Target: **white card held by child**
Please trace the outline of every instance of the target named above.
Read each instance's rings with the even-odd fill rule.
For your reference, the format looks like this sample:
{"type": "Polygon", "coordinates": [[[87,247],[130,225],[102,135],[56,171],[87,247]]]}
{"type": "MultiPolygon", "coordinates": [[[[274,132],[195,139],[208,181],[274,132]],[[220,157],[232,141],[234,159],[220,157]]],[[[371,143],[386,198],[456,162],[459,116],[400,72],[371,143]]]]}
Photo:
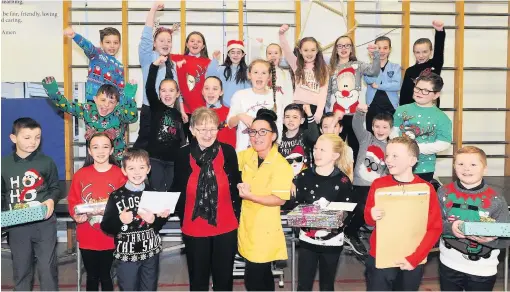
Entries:
{"type": "Polygon", "coordinates": [[[163,192],[147,191],[143,191],[138,208],[140,209],[144,209],[154,214],[162,213],[167,210],[170,210],[170,213],[174,213],[175,209],[180,193],[181,192],[163,192]]]}

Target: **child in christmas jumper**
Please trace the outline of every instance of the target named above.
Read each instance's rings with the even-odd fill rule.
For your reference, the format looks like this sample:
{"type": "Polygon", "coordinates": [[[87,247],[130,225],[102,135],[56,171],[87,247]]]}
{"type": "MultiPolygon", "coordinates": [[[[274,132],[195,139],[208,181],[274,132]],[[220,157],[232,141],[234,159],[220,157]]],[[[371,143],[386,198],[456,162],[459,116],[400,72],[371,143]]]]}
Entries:
{"type": "Polygon", "coordinates": [[[243,41],[230,40],[227,45],[227,56],[222,66],[219,65],[219,60],[221,56],[221,52],[216,50],[213,54],[213,58],[208,67],[206,75],[207,77],[214,76],[220,78],[223,84],[224,90],[224,94],[222,100],[224,106],[230,107],[231,99],[235,92],[243,89],[250,88],[251,84],[247,75],[248,67],[245,60],[246,56],[245,49],[243,41]]]}
{"type": "Polygon", "coordinates": [[[114,143],[114,156],[117,161],[120,161],[127,144],[125,140],[125,133],[128,124],[136,122],[138,118],[138,112],[136,102],[134,98],[137,90],[137,85],[132,81],[126,85],[124,92],[125,96],[124,101],[119,103],[120,96],[116,87],[108,84],[104,84],[99,88],[93,101],[84,103],[77,102],[68,100],[60,91],[58,85],[53,77],[47,77],[41,82],[49,98],[55,103],[56,107],[64,112],[84,120],[86,128],[85,139],[88,140],[95,132],[106,132],[109,137],[114,143]]]}
{"type": "Polygon", "coordinates": [[[154,214],[147,210],[138,208],[143,191],[153,191],[144,184],[150,169],[149,154],[144,150],[132,148],[126,150],[126,152],[122,160],[122,172],[126,175],[128,180],[125,185],[110,194],[101,224],[101,228],[105,233],[115,236],[115,246],[114,257],[117,262],[117,279],[120,291],[155,291],[157,287],[159,268],[159,254],[162,249],[162,243],[158,232],[166,222],[169,215],[169,210],[159,214],[154,214]]]}
{"type": "Polygon", "coordinates": [[[485,183],[483,177],[487,170],[487,158],[485,152],[477,147],[465,146],[457,151],[454,160],[454,164],[457,180],[441,187],[438,192],[439,199],[443,212],[443,232],[440,243],[440,262],[439,266],[440,284],[441,291],[493,291],[497,276],[498,257],[500,250],[508,246],[510,242],[507,238],[503,238],[479,236],[465,236],[458,226],[464,222],[491,222],[510,223],[508,208],[504,195],[485,183]]]}
{"type": "Polygon", "coordinates": [[[146,94],[150,105],[151,115],[151,122],[148,147],[147,148],[150,158],[152,170],[150,176],[150,181],[151,187],[158,191],[164,192],[169,190],[172,184],[174,175],[174,163],[176,159],[177,151],[180,147],[186,144],[186,139],[183,127],[183,122],[181,114],[178,109],[179,105],[178,99],[179,93],[179,89],[176,81],[172,79],[164,79],[159,85],[159,90],[156,92],[155,85],[159,67],[168,60],[168,56],[161,56],[149,67],[149,73],[146,84],[146,94]]]}
{"type": "Polygon", "coordinates": [[[433,178],[435,169],[436,154],[449,148],[452,140],[452,123],[448,116],[433,103],[440,95],[443,85],[443,81],[441,77],[434,73],[430,72],[427,74],[423,74],[416,79],[416,84],[414,88],[414,96],[415,103],[403,105],[398,107],[394,115],[394,126],[392,135],[405,136],[409,137],[417,142],[420,148],[420,154],[418,162],[414,172],[426,181],[430,182],[433,178]]]}
{"type": "Polygon", "coordinates": [[[398,137],[389,141],[386,150],[386,164],[390,174],[374,180],[370,189],[364,212],[364,218],[366,223],[374,228],[370,238],[370,247],[369,256],[366,261],[366,273],[367,291],[418,291],[424,272],[424,265],[419,265],[428,255],[430,251],[437,242],[442,232],[441,210],[434,187],[413,173],[412,169],[417,162],[419,153],[418,143],[407,137],[398,137]],[[430,194],[426,232],[416,250],[408,256],[397,261],[398,267],[380,269],[376,267],[376,247],[377,231],[376,222],[382,219],[385,215],[385,211],[374,204],[376,189],[411,184],[427,184],[430,190],[430,194]]]}
{"type": "Polygon", "coordinates": [[[36,262],[41,291],[58,291],[58,267],[56,246],[57,242],[57,220],[53,213],[55,206],[61,198],[57,168],[53,160],[38,150],[41,142],[41,125],[36,121],[27,117],[23,117],[14,121],[10,138],[16,149],[13,153],[2,157],[1,161],[2,197],[2,211],[12,210],[17,205],[23,206],[23,204],[31,205],[42,204],[48,208],[44,220],[10,227],[8,229],[8,242],[11,250],[13,274],[14,290],[19,291],[31,291],[33,288],[34,266],[36,262]]]}
{"type": "MultiPolygon", "coordinates": [[[[432,24],[435,30],[434,50],[432,47],[432,42],[427,38],[421,38],[415,41],[413,48],[413,53],[416,59],[416,64],[406,69],[402,82],[402,86],[400,90],[400,105],[406,105],[414,102],[413,97],[413,89],[416,83],[415,79],[424,73],[432,72],[440,76],[444,61],[444,50],[445,36],[444,23],[439,20],[435,20],[432,24]],[[433,58],[431,58],[433,53],[433,58]]],[[[437,106],[439,109],[439,98],[435,101],[437,106]]]]}
{"type": "MultiPolygon", "coordinates": [[[[330,202],[350,202],[354,201],[351,182],[353,173],[352,164],[348,163],[346,157],[347,145],[338,135],[326,134],[320,137],[314,147],[314,157],[315,165],[311,168],[305,170],[295,177],[294,182],[296,189],[296,203],[307,204],[317,204],[321,205],[330,202]]],[[[321,291],[333,291],[340,254],[343,249],[344,234],[343,227],[336,229],[301,228],[299,236],[300,246],[298,261],[298,291],[312,291],[314,280],[317,269],[319,265],[319,283],[321,291]]]]}
{"type": "Polygon", "coordinates": [[[272,63],[261,59],[257,59],[250,64],[248,76],[253,86],[247,89],[237,91],[232,98],[230,110],[227,119],[228,126],[231,128],[237,127],[236,142],[236,151],[239,152],[245,150],[250,147],[249,136],[247,132],[253,121],[259,109],[263,108],[275,110],[281,106],[275,98],[276,93],[274,86],[272,91],[267,88],[268,82],[274,71],[274,67],[272,63]]]}
{"type": "Polygon", "coordinates": [[[306,37],[301,40],[298,45],[297,55],[294,55],[294,48],[289,45],[285,34],[289,29],[289,25],[281,25],[279,32],[280,45],[283,50],[285,59],[286,59],[294,72],[295,80],[294,102],[301,104],[308,104],[312,105],[312,112],[314,112],[314,118],[317,123],[320,121],[325,109],[327,92],[329,79],[327,64],[325,63],[322,51],[318,42],[314,37],[306,37]]]}
{"type": "Polygon", "coordinates": [[[67,27],[64,31],[64,36],[73,39],[78,46],[82,48],[86,56],[90,60],[86,85],[86,102],[92,102],[98,90],[103,84],[107,84],[115,86],[119,91],[121,101],[124,101],[124,67],[120,61],[115,57],[120,48],[121,42],[121,37],[120,33],[117,29],[110,27],[105,28],[99,31],[100,35],[100,43],[101,47],[96,47],[88,40],[79,34],[74,32],[73,28],[67,27]]]}
{"type": "Polygon", "coordinates": [[[368,111],[366,114],[366,129],[372,132],[372,121],[375,116],[380,113],[386,113],[393,115],[399,103],[398,91],[400,90],[401,82],[401,69],[400,65],[390,62],[388,59],[391,52],[391,39],[385,36],[377,37],[374,43],[379,47],[380,63],[381,70],[378,76],[369,77],[365,75],[364,79],[367,85],[366,98],[366,104],[369,105],[368,111]]]}
{"type": "MultiPolygon", "coordinates": [[[[153,34],[153,29],[155,25],[155,17],[156,11],[164,9],[164,4],[159,2],[155,2],[149,12],[143,29],[138,51],[139,55],[139,62],[142,70],[143,80],[143,87],[146,88],[150,65],[161,56],[169,56],[172,49],[172,35],[179,27],[175,25],[170,28],[158,27],[153,34]]],[[[138,136],[136,141],[134,147],[146,149],[149,142],[149,137],[151,121],[149,103],[145,89],[143,92],[143,102],[140,113],[140,124],[138,136]]],[[[159,84],[165,79],[172,79],[177,80],[176,64],[169,59],[158,67],[156,82],[155,84],[156,92],[159,93],[159,84]]],[[[182,102],[179,104],[182,106],[182,102]]]]}
{"type": "Polygon", "coordinates": [[[202,93],[207,107],[215,111],[218,116],[219,120],[219,131],[217,137],[218,141],[224,143],[228,144],[235,148],[236,146],[236,129],[228,127],[227,119],[229,112],[229,108],[223,105],[222,99],[223,95],[223,84],[219,77],[211,76],[206,79],[203,89],[202,93]]]}
{"type": "Polygon", "coordinates": [[[100,228],[100,224],[104,210],[91,213],[75,213],[75,207],[80,204],[87,204],[106,201],[111,193],[126,183],[126,178],[119,167],[115,165],[116,162],[112,155],[113,151],[113,143],[105,132],[95,133],[87,143],[88,156],[82,168],[74,174],[67,200],[69,213],[76,223],[76,235],[87,276],[86,285],[86,291],[98,291],[101,283],[101,291],[113,291],[113,282],[110,274],[113,261],[114,242],[113,237],[105,234],[100,228]]]}
{"type": "Polygon", "coordinates": [[[282,139],[278,146],[278,150],[282,156],[286,158],[289,163],[293,167],[294,175],[298,175],[301,171],[310,167],[312,162],[311,155],[313,146],[319,137],[319,131],[318,126],[314,119],[309,105],[303,105],[304,110],[297,104],[289,104],[284,111],[284,121],[285,127],[282,139]],[[308,125],[306,130],[301,129],[301,125],[305,122],[305,112],[308,125]]]}
{"type": "Polygon", "coordinates": [[[370,44],[366,47],[373,58],[371,65],[357,60],[355,47],[352,40],[349,36],[340,36],[335,42],[330,63],[330,79],[327,93],[326,112],[333,112],[337,120],[343,120],[344,132],[344,139],[354,151],[354,160],[356,161],[359,145],[352,128],[352,119],[359,101],[362,83],[362,78],[364,75],[373,76],[379,75],[380,69],[380,59],[379,52],[376,45],[370,44]]]}
{"type": "Polygon", "coordinates": [[[371,184],[376,179],[386,175],[387,171],[385,163],[385,151],[389,135],[393,125],[393,119],[391,115],[383,113],[376,115],[373,120],[371,127],[374,134],[366,130],[363,124],[369,108],[366,104],[359,104],[352,123],[354,132],[359,142],[360,148],[354,170],[354,178],[353,182],[354,188],[354,195],[357,205],[345,230],[346,241],[352,248],[355,253],[363,259],[367,255],[367,251],[358,234],[359,229],[365,224],[363,217],[363,212],[371,184]]]}

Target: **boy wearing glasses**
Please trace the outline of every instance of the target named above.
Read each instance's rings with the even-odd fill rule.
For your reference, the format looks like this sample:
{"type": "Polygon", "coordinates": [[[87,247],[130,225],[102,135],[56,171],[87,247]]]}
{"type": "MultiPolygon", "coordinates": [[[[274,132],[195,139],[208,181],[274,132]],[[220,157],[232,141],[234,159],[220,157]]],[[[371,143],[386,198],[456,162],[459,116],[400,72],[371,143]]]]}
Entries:
{"type": "Polygon", "coordinates": [[[417,77],[413,92],[413,98],[416,102],[398,107],[394,115],[394,135],[409,137],[417,142],[419,147],[420,152],[418,161],[413,172],[429,183],[433,179],[435,168],[436,154],[449,148],[452,140],[452,123],[448,116],[436,106],[434,102],[438,99],[444,83],[440,76],[432,72],[427,72],[417,77]]]}
{"type": "Polygon", "coordinates": [[[355,165],[353,182],[354,190],[354,195],[357,205],[352,215],[351,220],[347,219],[348,224],[344,231],[345,237],[345,241],[352,249],[356,257],[362,262],[366,259],[367,251],[358,234],[359,229],[365,224],[363,212],[370,187],[375,179],[385,176],[387,172],[385,161],[385,153],[387,142],[393,126],[393,119],[391,115],[384,113],[379,113],[373,118],[371,126],[373,133],[366,130],[364,124],[369,107],[365,104],[359,104],[353,118],[352,128],[360,146],[356,164],[355,165]]]}

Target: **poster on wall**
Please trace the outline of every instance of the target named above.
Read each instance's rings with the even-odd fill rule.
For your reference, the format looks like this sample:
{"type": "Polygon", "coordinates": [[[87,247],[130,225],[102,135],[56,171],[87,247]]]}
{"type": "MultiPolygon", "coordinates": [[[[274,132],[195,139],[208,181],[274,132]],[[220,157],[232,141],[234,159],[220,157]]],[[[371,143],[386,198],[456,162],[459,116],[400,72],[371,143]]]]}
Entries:
{"type": "Polygon", "coordinates": [[[58,82],[63,81],[63,51],[62,14],[63,6],[62,1],[46,1],[2,0],[1,9],[2,13],[1,24],[2,33],[1,52],[1,82],[40,82],[45,77],[51,75],[55,77],[58,82]]]}

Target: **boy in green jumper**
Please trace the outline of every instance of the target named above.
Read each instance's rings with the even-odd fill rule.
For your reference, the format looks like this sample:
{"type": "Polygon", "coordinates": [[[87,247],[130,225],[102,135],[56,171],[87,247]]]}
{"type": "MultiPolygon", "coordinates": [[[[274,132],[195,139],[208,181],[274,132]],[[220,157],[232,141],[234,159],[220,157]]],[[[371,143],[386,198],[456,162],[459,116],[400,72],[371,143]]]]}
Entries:
{"type": "Polygon", "coordinates": [[[433,179],[435,168],[436,154],[449,148],[452,140],[452,123],[448,116],[433,103],[438,99],[444,83],[440,76],[430,71],[419,76],[415,82],[413,98],[416,102],[398,107],[394,115],[394,133],[400,136],[406,136],[417,141],[420,151],[418,162],[413,172],[429,183],[433,179]]]}
{"type": "Polygon", "coordinates": [[[41,290],[54,291],[58,290],[58,273],[56,251],[57,238],[56,233],[56,216],[53,215],[54,207],[60,198],[59,182],[57,168],[53,160],[38,150],[41,139],[41,127],[38,122],[30,118],[25,117],[18,119],[14,122],[10,139],[16,146],[16,151],[9,155],[2,157],[1,166],[2,190],[2,210],[12,210],[16,204],[38,201],[47,206],[47,212],[45,220],[16,226],[8,229],[8,241],[10,246],[12,257],[14,287],[15,291],[27,291],[32,290],[34,271],[34,255],[37,260],[37,268],[41,290]]]}

